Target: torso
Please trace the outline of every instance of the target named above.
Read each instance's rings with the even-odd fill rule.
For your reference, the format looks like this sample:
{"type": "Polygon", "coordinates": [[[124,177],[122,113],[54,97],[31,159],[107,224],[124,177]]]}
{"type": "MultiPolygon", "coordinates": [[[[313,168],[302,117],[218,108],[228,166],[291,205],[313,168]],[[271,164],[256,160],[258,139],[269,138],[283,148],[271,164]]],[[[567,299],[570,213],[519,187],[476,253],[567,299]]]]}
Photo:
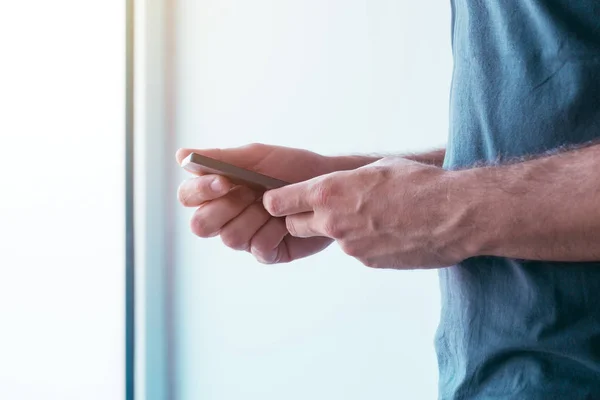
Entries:
{"type": "MultiPolygon", "coordinates": [[[[453,0],[453,49],[455,66],[452,85],[450,133],[445,164],[446,169],[466,168],[481,164],[492,164],[600,139],[600,0],[453,0]]],[[[443,307],[436,343],[440,367],[440,397],[444,399],[480,398],[573,399],[600,398],[600,263],[576,264],[526,261],[491,257],[473,258],[440,272],[443,307]]]]}

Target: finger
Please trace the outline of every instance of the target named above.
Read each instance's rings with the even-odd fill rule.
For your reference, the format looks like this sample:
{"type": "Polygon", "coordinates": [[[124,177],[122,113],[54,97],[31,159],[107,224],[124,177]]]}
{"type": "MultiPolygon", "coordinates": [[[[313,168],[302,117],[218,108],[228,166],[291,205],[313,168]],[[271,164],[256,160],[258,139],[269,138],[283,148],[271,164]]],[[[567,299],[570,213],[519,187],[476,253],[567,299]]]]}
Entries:
{"type": "Polygon", "coordinates": [[[217,175],[207,175],[189,179],[181,184],[178,189],[178,198],[181,204],[187,207],[196,207],[207,201],[213,200],[222,196],[229,192],[234,186],[226,179],[217,175]]]}
{"type": "Polygon", "coordinates": [[[306,213],[298,214],[286,217],[286,227],[291,236],[300,238],[319,237],[329,236],[320,228],[318,221],[313,212],[308,212],[306,213]]]}
{"type": "Polygon", "coordinates": [[[229,247],[238,250],[249,250],[251,239],[257,233],[260,228],[268,222],[271,217],[264,209],[261,203],[254,203],[248,207],[221,229],[220,234],[223,243],[229,247]]]}
{"type": "Polygon", "coordinates": [[[333,241],[332,239],[324,237],[317,237],[308,239],[299,238],[287,235],[284,239],[282,243],[278,246],[278,250],[281,254],[278,262],[284,263],[285,262],[289,262],[310,256],[323,250],[329,246],[333,241]]]}
{"type": "Polygon", "coordinates": [[[250,252],[261,262],[268,264],[275,263],[280,255],[277,249],[280,243],[281,243],[288,233],[284,219],[272,218],[258,230],[251,240],[250,252]]]}
{"type": "Polygon", "coordinates": [[[286,186],[282,188],[271,190],[266,192],[263,197],[263,204],[266,210],[274,217],[280,217],[307,212],[313,211],[315,192],[320,190],[319,185],[315,180],[311,180],[286,186]]]}
{"type": "Polygon", "coordinates": [[[321,251],[330,245],[333,241],[332,239],[321,237],[306,239],[299,238],[288,235],[287,234],[274,251],[272,251],[272,255],[270,259],[266,259],[257,257],[258,261],[265,264],[286,263],[310,256],[321,251]]]}
{"type": "Polygon", "coordinates": [[[193,215],[191,221],[190,226],[193,233],[200,237],[211,237],[218,233],[225,225],[240,214],[250,205],[257,200],[257,195],[253,190],[240,186],[235,188],[226,195],[220,198],[205,203],[198,208],[193,215]]]}

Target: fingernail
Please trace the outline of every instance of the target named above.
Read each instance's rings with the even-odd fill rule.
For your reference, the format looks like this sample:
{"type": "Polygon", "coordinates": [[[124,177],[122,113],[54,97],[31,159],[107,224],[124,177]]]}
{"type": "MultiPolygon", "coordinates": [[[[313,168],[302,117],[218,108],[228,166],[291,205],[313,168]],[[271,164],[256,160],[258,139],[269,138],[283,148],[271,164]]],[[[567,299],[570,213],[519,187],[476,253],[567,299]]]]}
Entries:
{"type": "Polygon", "coordinates": [[[276,261],[277,253],[275,250],[265,254],[254,249],[252,249],[251,252],[256,258],[260,263],[267,264],[271,264],[275,262],[276,261]]]}
{"type": "Polygon", "coordinates": [[[211,182],[210,186],[211,190],[216,193],[221,193],[225,190],[225,186],[222,181],[218,178],[216,178],[211,182]]]}

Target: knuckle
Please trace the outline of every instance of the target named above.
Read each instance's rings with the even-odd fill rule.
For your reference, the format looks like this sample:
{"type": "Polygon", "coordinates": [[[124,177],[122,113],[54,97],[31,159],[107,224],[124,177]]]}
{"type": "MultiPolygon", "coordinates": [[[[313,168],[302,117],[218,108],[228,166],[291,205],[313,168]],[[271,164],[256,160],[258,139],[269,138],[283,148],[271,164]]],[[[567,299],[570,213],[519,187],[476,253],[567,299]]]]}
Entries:
{"type": "Polygon", "coordinates": [[[344,253],[352,257],[358,258],[361,254],[360,248],[358,247],[356,243],[352,242],[343,242],[339,244],[341,248],[344,253]]]}
{"type": "Polygon", "coordinates": [[[343,231],[338,222],[333,218],[329,217],[324,219],[322,228],[324,233],[329,237],[336,239],[343,239],[343,231]]]}
{"type": "Polygon", "coordinates": [[[312,201],[315,206],[319,208],[326,208],[330,204],[330,200],[332,195],[332,185],[328,180],[324,179],[319,182],[314,187],[312,191],[312,201]]]}
{"type": "Polygon", "coordinates": [[[312,189],[312,201],[316,207],[328,209],[333,207],[332,200],[336,197],[340,197],[341,188],[333,178],[326,176],[317,180],[317,181],[312,189]]]}

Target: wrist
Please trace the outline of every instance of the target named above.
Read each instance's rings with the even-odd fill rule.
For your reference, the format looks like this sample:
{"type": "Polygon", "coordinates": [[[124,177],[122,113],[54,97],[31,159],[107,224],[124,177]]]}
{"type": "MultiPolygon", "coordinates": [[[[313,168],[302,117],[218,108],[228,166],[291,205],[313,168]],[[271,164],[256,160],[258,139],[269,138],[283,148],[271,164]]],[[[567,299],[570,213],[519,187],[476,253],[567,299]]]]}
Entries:
{"type": "Polygon", "coordinates": [[[491,185],[485,184],[486,179],[481,179],[479,170],[473,169],[461,171],[444,171],[447,182],[447,192],[445,212],[445,220],[450,228],[448,229],[454,240],[453,245],[458,253],[460,260],[478,256],[494,255],[495,241],[495,236],[501,227],[495,225],[493,220],[494,212],[500,211],[493,197],[491,185]]]}

